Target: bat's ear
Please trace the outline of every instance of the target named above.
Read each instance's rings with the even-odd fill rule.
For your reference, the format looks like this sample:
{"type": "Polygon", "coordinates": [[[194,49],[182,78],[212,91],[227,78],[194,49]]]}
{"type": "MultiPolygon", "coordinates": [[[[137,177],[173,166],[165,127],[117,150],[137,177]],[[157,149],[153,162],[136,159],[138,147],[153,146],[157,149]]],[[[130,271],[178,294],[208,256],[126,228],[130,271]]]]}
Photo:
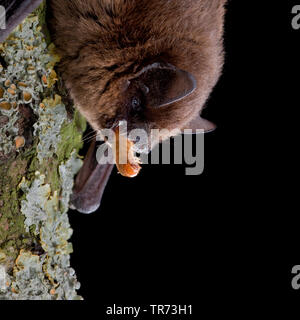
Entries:
{"type": "Polygon", "coordinates": [[[189,123],[182,128],[181,129],[183,132],[184,133],[186,132],[183,131],[189,129],[189,131],[185,133],[188,133],[193,134],[197,133],[197,130],[203,130],[204,133],[210,132],[215,130],[216,129],[216,125],[213,123],[205,119],[204,119],[199,115],[189,123]]]}
{"type": "Polygon", "coordinates": [[[139,72],[135,78],[130,81],[138,85],[144,93],[147,107],[156,108],[166,106],[174,102],[178,101],[191,94],[196,89],[196,81],[193,75],[186,71],[184,71],[170,64],[164,63],[154,63],[145,67],[139,72]]]}

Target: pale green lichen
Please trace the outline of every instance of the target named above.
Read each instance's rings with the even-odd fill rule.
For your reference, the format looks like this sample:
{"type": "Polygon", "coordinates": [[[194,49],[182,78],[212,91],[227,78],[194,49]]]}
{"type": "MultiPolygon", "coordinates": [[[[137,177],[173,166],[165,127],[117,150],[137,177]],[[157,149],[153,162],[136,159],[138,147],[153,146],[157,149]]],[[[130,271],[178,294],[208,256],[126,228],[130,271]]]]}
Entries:
{"type": "Polygon", "coordinates": [[[49,184],[45,184],[45,175],[42,175],[38,172],[36,172],[36,178],[29,189],[28,184],[23,180],[20,186],[23,191],[26,195],[26,199],[21,202],[21,211],[25,216],[26,218],[24,223],[27,231],[29,231],[29,227],[35,225],[35,234],[39,234],[39,229],[40,223],[47,219],[47,213],[45,209],[46,203],[49,198],[51,194],[51,188],[49,184]]]}
{"type": "Polygon", "coordinates": [[[61,191],[62,198],[61,202],[63,207],[63,212],[65,213],[67,212],[70,200],[70,195],[71,195],[74,183],[74,176],[80,169],[83,163],[81,159],[78,159],[76,151],[75,153],[74,151],[71,155],[70,159],[59,167],[59,173],[61,178],[62,192],[61,191]]]}
{"type": "Polygon", "coordinates": [[[14,151],[15,146],[14,139],[12,139],[12,137],[16,137],[18,134],[18,129],[15,125],[19,117],[18,117],[17,113],[13,110],[0,110],[0,115],[2,116],[6,116],[10,119],[8,123],[1,126],[0,127],[0,153],[1,151],[5,154],[8,154],[14,151]]]}
{"type": "MultiPolygon", "coordinates": [[[[34,127],[35,129],[34,134],[39,136],[40,142],[44,146],[38,145],[38,157],[41,162],[43,158],[52,156],[51,150],[55,151],[55,145],[54,141],[58,136],[63,123],[67,118],[66,110],[63,104],[56,103],[54,108],[48,108],[54,99],[51,98],[54,94],[51,89],[57,80],[55,71],[52,69],[59,58],[49,50],[44,36],[39,25],[39,20],[37,15],[30,15],[23,23],[14,30],[9,37],[0,47],[0,53],[3,57],[7,65],[0,73],[0,81],[3,92],[0,102],[9,102],[11,106],[22,104],[30,105],[34,112],[38,116],[38,121],[34,127]],[[44,100],[45,94],[50,98],[44,100]],[[45,108],[41,108],[42,101],[45,108]],[[47,126],[43,125],[47,122],[47,126]]],[[[11,119],[7,125],[0,129],[0,149],[7,153],[12,152],[14,145],[14,139],[18,132],[17,123],[19,112],[16,108],[11,107],[10,110],[1,110],[2,114],[7,116],[11,119]],[[10,133],[7,139],[7,131],[10,133]]],[[[53,50],[52,45],[49,49],[53,50]]]]}
{"type": "Polygon", "coordinates": [[[0,175],[7,171],[16,172],[9,184],[0,182],[0,223],[3,220],[3,228],[6,228],[5,220],[1,219],[1,209],[5,217],[9,209],[8,201],[12,200],[14,212],[10,219],[24,223],[12,239],[23,238],[17,248],[21,248],[15,261],[15,254],[16,250],[14,240],[7,240],[5,235],[2,242],[6,246],[1,248],[0,240],[0,272],[4,273],[5,282],[0,289],[0,299],[80,299],[76,292],[80,286],[76,279],[75,272],[70,266],[70,255],[73,246],[68,241],[72,234],[67,214],[69,201],[72,190],[74,176],[81,167],[82,162],[77,155],[82,143],[82,134],[85,129],[85,121],[76,111],[73,120],[68,120],[66,108],[55,85],[57,76],[53,68],[55,64],[59,59],[55,53],[51,43],[48,47],[38,19],[43,19],[44,4],[21,24],[0,47],[0,53],[7,65],[6,69],[0,66],[0,87],[3,93],[0,102],[7,102],[13,107],[8,110],[1,109],[1,114],[10,120],[4,126],[0,127],[0,152],[7,154],[15,150],[14,139],[18,135],[20,112],[16,106],[23,104],[30,107],[37,119],[34,125],[33,138],[33,146],[27,150],[21,151],[16,160],[0,167],[0,175]],[[37,240],[43,251],[38,256],[26,247],[37,240]],[[25,234],[31,234],[32,240],[27,241],[25,234]],[[9,268],[13,266],[13,273],[9,273],[9,268]],[[11,247],[14,253],[10,255],[11,247]],[[14,170],[13,163],[15,167],[20,169],[14,170]]]}
{"type": "MultiPolygon", "coordinates": [[[[43,275],[39,274],[39,278],[42,276],[48,278],[47,282],[39,283],[34,282],[34,285],[43,286],[43,294],[38,295],[33,297],[33,299],[50,299],[80,299],[75,292],[80,286],[76,279],[75,272],[70,266],[70,258],[69,254],[73,252],[72,245],[67,241],[71,236],[73,231],[70,227],[67,214],[69,198],[72,191],[73,177],[81,167],[82,161],[77,158],[77,153],[74,151],[68,161],[59,167],[60,175],[62,184],[61,201],[57,191],[51,192],[50,184],[44,184],[45,176],[36,171],[36,178],[30,188],[24,179],[19,186],[27,193],[26,200],[22,200],[22,208],[21,210],[26,217],[25,224],[27,227],[35,225],[35,233],[40,234],[41,244],[45,254],[41,256],[39,262],[43,271],[43,275]],[[56,293],[48,295],[51,290],[56,293]],[[59,202],[62,202],[62,207],[59,202]]],[[[18,279],[14,284],[19,287],[18,279]]],[[[24,293],[24,287],[21,291],[24,293]]]]}
{"type": "Polygon", "coordinates": [[[4,269],[0,267],[0,293],[2,292],[2,296],[0,295],[0,299],[4,299],[4,292],[6,299],[17,300],[26,300],[30,297],[31,300],[55,300],[59,298],[63,298],[67,300],[74,299],[80,299],[80,297],[76,295],[76,290],[80,287],[76,279],[74,270],[69,267],[69,263],[68,256],[64,256],[59,260],[55,261],[55,269],[45,271],[45,265],[48,265],[47,259],[48,259],[47,255],[37,256],[28,251],[22,250],[16,262],[14,269],[13,276],[11,277],[6,274],[4,269]],[[57,278],[60,282],[54,283],[53,281],[52,276],[57,278]]]}
{"type": "Polygon", "coordinates": [[[1,261],[5,260],[5,258],[6,258],[4,253],[0,253],[0,300],[1,298],[1,293],[3,294],[7,289],[10,284],[8,274],[7,276],[6,270],[4,266],[5,265],[1,265],[1,261]]]}
{"type": "Polygon", "coordinates": [[[61,98],[60,100],[56,94],[58,101],[51,99],[46,99],[42,101],[46,108],[40,108],[38,121],[34,125],[34,134],[39,136],[39,143],[37,147],[39,161],[42,163],[44,159],[52,158],[55,152],[56,153],[58,146],[61,141],[60,133],[63,125],[66,120],[67,122],[67,114],[65,106],[61,102],[61,98]]]}
{"type": "Polygon", "coordinates": [[[52,299],[50,292],[51,285],[45,275],[43,271],[43,263],[44,257],[40,258],[38,255],[34,255],[30,252],[22,250],[16,262],[14,269],[14,276],[10,280],[13,278],[15,279],[10,283],[10,289],[7,293],[10,299],[15,300],[25,300],[31,297],[31,300],[48,300],[52,299]]]}

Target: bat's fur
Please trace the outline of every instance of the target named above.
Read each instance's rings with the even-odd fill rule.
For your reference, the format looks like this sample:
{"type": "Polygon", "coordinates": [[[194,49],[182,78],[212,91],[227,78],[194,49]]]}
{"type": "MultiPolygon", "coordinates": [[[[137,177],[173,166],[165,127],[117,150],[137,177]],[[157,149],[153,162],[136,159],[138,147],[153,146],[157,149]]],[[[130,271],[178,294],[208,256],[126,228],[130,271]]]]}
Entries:
{"type": "Polygon", "coordinates": [[[124,97],[122,91],[127,79],[132,77],[134,73],[147,63],[160,61],[169,63],[192,74],[197,79],[197,88],[193,93],[182,100],[161,108],[143,110],[143,120],[135,123],[135,127],[152,128],[165,128],[171,130],[185,126],[199,113],[220,75],[223,63],[223,25],[225,0],[50,0],[48,8],[50,30],[59,53],[62,57],[61,68],[64,80],[72,98],[94,129],[110,127],[115,119],[120,117],[124,97]]]}

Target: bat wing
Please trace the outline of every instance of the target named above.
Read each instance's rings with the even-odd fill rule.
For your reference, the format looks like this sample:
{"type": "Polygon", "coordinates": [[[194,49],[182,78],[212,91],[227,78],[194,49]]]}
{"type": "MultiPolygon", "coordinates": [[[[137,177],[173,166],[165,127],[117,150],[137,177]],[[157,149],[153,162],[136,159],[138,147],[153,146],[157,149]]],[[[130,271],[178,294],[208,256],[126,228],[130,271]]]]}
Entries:
{"type": "Polygon", "coordinates": [[[33,11],[38,7],[43,0],[25,0],[21,1],[17,0],[4,0],[0,1],[1,9],[6,9],[0,11],[0,43],[4,41],[9,35],[15,27],[19,24],[33,11]]]}
{"type": "Polygon", "coordinates": [[[96,155],[97,148],[96,147],[96,139],[91,144],[87,154],[85,158],[83,166],[80,171],[76,178],[75,182],[75,186],[71,198],[71,207],[82,213],[88,214],[93,212],[97,210],[100,206],[102,196],[111,173],[114,166],[113,164],[100,164],[97,162],[96,155]]]}

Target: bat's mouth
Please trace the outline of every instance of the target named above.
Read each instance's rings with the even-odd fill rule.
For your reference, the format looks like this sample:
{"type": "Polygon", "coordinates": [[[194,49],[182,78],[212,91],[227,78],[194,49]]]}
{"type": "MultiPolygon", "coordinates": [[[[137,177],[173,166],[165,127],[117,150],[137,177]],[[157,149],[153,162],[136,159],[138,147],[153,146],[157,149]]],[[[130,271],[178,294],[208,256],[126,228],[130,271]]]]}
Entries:
{"type": "Polygon", "coordinates": [[[141,169],[141,162],[139,158],[135,156],[134,142],[130,140],[125,136],[120,135],[120,131],[119,126],[114,128],[115,134],[115,142],[112,147],[114,152],[116,165],[120,174],[126,177],[134,177],[138,175],[141,169]]]}

